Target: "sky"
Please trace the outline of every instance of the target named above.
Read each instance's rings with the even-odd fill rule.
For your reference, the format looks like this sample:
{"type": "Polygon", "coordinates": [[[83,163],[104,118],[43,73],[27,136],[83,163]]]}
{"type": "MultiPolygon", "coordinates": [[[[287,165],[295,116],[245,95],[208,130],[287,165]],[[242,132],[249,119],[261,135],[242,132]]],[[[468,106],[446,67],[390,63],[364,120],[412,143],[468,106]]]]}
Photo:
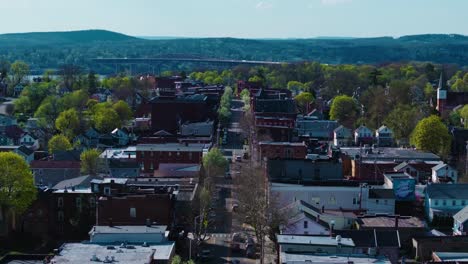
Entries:
{"type": "Polygon", "coordinates": [[[0,34],[7,33],[80,30],[85,29],[106,29],[134,36],[222,37],[259,38],[308,38],[322,36],[361,37],[394,36],[431,33],[458,34],[468,35],[468,0],[0,0],[0,34]]]}

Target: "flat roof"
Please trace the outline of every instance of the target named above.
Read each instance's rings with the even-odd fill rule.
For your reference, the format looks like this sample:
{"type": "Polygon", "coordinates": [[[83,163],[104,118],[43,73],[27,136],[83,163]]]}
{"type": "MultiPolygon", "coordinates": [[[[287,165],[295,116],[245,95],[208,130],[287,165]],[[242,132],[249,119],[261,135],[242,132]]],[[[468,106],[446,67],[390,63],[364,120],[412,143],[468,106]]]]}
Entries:
{"type": "Polygon", "coordinates": [[[464,261],[468,262],[468,252],[436,252],[432,253],[437,256],[443,261],[464,261]]]}
{"type": "Polygon", "coordinates": [[[139,245],[124,247],[104,245],[80,243],[67,243],[62,245],[60,253],[53,258],[52,261],[57,264],[61,263],[74,264],[103,262],[106,263],[106,257],[110,260],[114,258],[113,263],[126,264],[141,263],[148,260],[154,252],[152,259],[155,260],[169,260],[171,254],[174,250],[175,245],[173,241],[158,245],[153,245],[146,247],[139,245]],[[92,260],[93,256],[94,256],[100,260],[92,260]]]}
{"type": "Polygon", "coordinates": [[[156,234],[163,233],[167,230],[167,226],[165,225],[155,225],[149,226],[144,225],[140,226],[111,226],[113,227],[107,226],[95,226],[91,229],[90,233],[104,234],[112,234],[137,233],[141,234],[146,233],[154,233],[156,234]]]}
{"type": "Polygon", "coordinates": [[[284,252],[280,252],[280,257],[283,263],[291,264],[318,263],[348,264],[350,263],[359,264],[363,263],[367,264],[371,263],[378,264],[391,264],[390,260],[384,256],[377,256],[374,258],[368,255],[362,254],[343,255],[329,254],[293,254],[284,252]]]}
{"type": "Polygon", "coordinates": [[[305,143],[303,142],[280,142],[266,141],[262,141],[257,144],[262,145],[271,145],[288,146],[302,146],[306,147],[305,143]]]}
{"type": "Polygon", "coordinates": [[[362,159],[365,160],[390,160],[413,161],[417,160],[426,161],[441,161],[440,157],[435,154],[429,152],[425,152],[413,149],[381,147],[372,150],[372,153],[366,153],[366,148],[352,147],[341,147],[341,152],[346,154],[351,157],[362,154],[362,159]]]}
{"type": "MultiPolygon", "coordinates": [[[[395,222],[396,216],[392,215],[372,215],[366,216],[358,217],[357,222],[363,227],[374,228],[385,227],[396,227],[395,222]]],[[[425,228],[426,225],[424,221],[416,217],[410,216],[399,216],[398,223],[398,228],[425,228]]]]}
{"type": "Polygon", "coordinates": [[[186,144],[172,143],[167,143],[163,144],[140,144],[136,146],[136,150],[139,151],[184,151],[201,152],[205,149],[206,149],[210,148],[208,144],[193,143],[186,144]]]}
{"type": "Polygon", "coordinates": [[[130,155],[130,159],[135,159],[136,157],[136,147],[134,146],[130,146],[126,148],[109,148],[105,150],[100,154],[100,158],[106,158],[113,159],[111,158],[118,159],[122,159],[129,158],[129,153],[130,155]]]}
{"type": "Polygon", "coordinates": [[[70,188],[66,188],[68,189],[60,189],[53,192],[54,193],[65,193],[86,194],[92,193],[92,192],[91,188],[75,188],[74,190],[70,188]]]}
{"type": "MultiPolygon", "coordinates": [[[[311,236],[289,235],[277,235],[278,243],[281,244],[299,244],[316,245],[337,246],[338,244],[337,240],[335,237],[325,236],[311,236]]],[[[352,239],[350,238],[341,238],[341,245],[344,246],[350,247],[354,247],[355,245],[352,239]]]]}
{"type": "Polygon", "coordinates": [[[426,188],[426,196],[431,199],[461,199],[468,200],[468,184],[464,183],[464,184],[460,183],[452,184],[447,184],[431,183],[433,184],[428,184],[426,188]]]}

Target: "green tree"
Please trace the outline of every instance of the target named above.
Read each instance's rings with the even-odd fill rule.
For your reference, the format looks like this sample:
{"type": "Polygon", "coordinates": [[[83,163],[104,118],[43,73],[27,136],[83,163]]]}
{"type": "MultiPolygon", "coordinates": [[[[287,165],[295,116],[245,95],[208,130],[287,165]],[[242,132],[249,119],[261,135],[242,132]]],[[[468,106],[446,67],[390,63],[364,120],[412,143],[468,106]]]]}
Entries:
{"type": "Polygon", "coordinates": [[[113,129],[122,127],[121,126],[121,122],[120,118],[118,114],[114,109],[110,108],[102,108],[104,109],[100,109],[94,114],[93,119],[94,124],[97,129],[103,133],[108,133],[112,131],[113,129]]]}
{"type": "Polygon", "coordinates": [[[296,94],[305,89],[305,87],[303,83],[296,81],[289,81],[287,85],[287,89],[290,90],[296,94]]]}
{"type": "Polygon", "coordinates": [[[89,99],[89,95],[88,95],[87,91],[79,89],[71,93],[66,94],[62,99],[62,104],[68,108],[73,108],[77,109],[78,112],[81,112],[86,106],[89,99]]]}
{"type": "Polygon", "coordinates": [[[418,110],[408,105],[398,105],[395,109],[391,111],[385,120],[385,124],[393,131],[396,139],[408,139],[416,125],[419,119],[418,110]]]}
{"type": "MultiPolygon", "coordinates": [[[[51,132],[54,129],[55,121],[63,109],[62,101],[56,96],[48,96],[43,100],[41,104],[36,111],[34,115],[38,120],[41,127],[51,132]]],[[[20,97],[20,99],[22,98],[24,97],[20,97]]]]}
{"type": "Polygon", "coordinates": [[[202,162],[204,170],[206,174],[207,178],[210,178],[224,173],[228,164],[227,160],[226,160],[221,151],[217,148],[212,148],[203,158],[202,162]]]}
{"type": "Polygon", "coordinates": [[[468,128],[468,105],[464,105],[464,107],[459,111],[460,115],[460,116],[463,120],[464,126],[466,128],[468,128]]]}
{"type": "Polygon", "coordinates": [[[341,96],[336,96],[333,100],[330,111],[330,119],[335,120],[350,127],[353,125],[357,118],[358,114],[358,107],[354,99],[346,95],[339,95],[341,96]]]}
{"type": "Polygon", "coordinates": [[[29,166],[21,156],[12,152],[0,152],[0,210],[5,209],[8,211],[20,214],[26,210],[32,203],[35,200],[37,192],[33,182],[33,177],[29,166]]]}
{"type": "Polygon", "coordinates": [[[419,121],[413,132],[411,136],[411,144],[415,145],[419,150],[427,151],[441,155],[447,155],[450,145],[451,137],[448,131],[448,128],[444,125],[439,117],[435,115],[433,115],[419,121]]]}
{"type": "Polygon", "coordinates": [[[119,100],[119,101],[115,103],[112,107],[118,115],[122,123],[124,123],[132,119],[133,115],[133,113],[131,109],[127,103],[125,101],[119,100]]]}
{"type": "Polygon", "coordinates": [[[300,113],[305,114],[307,114],[308,108],[308,107],[314,100],[314,98],[312,94],[308,92],[302,92],[294,98],[296,102],[296,104],[300,113]]]}
{"type": "Polygon", "coordinates": [[[87,89],[88,87],[87,91],[89,94],[93,94],[96,92],[99,85],[99,82],[95,72],[91,71],[88,73],[87,80],[87,89]]]}
{"type": "Polygon", "coordinates": [[[80,127],[80,122],[79,118],[78,113],[74,108],[71,108],[71,109],[61,112],[55,122],[55,125],[58,130],[69,139],[71,140],[74,138],[80,127]]]}
{"type": "Polygon", "coordinates": [[[48,149],[49,153],[54,153],[58,151],[63,151],[72,149],[72,146],[70,142],[66,136],[59,134],[57,135],[55,135],[49,140],[48,145],[48,149]]]}
{"type": "Polygon", "coordinates": [[[90,149],[82,152],[80,156],[81,164],[81,173],[87,175],[98,175],[96,174],[100,171],[101,165],[100,159],[99,157],[101,153],[96,149],[90,149]]]}
{"type": "MultiPolygon", "coordinates": [[[[15,61],[15,62],[11,64],[9,71],[10,80],[9,85],[10,89],[14,89],[18,84],[20,84],[29,73],[29,66],[23,61],[15,61]]],[[[9,91],[12,92],[12,91],[13,90],[9,91]]]]}

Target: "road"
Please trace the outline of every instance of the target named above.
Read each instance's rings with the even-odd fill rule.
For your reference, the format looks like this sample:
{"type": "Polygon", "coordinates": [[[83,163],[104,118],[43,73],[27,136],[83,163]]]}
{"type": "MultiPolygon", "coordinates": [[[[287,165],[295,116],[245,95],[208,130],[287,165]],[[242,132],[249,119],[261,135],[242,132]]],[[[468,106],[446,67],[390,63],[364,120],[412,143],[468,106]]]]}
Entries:
{"type": "Polygon", "coordinates": [[[202,250],[206,249],[210,250],[212,257],[209,261],[206,260],[201,263],[234,263],[237,261],[242,264],[253,264],[258,262],[258,259],[250,259],[244,256],[246,255],[243,244],[238,252],[231,249],[231,242],[232,234],[242,232],[242,223],[239,219],[238,215],[232,211],[233,205],[237,203],[237,196],[235,183],[237,178],[242,176],[235,171],[240,171],[240,168],[245,160],[241,162],[235,162],[235,157],[239,156],[243,157],[244,150],[244,139],[240,132],[239,123],[243,115],[243,102],[240,100],[233,100],[231,109],[232,115],[228,130],[227,144],[224,144],[221,148],[226,157],[230,157],[234,162],[230,164],[231,178],[226,178],[225,175],[216,177],[215,184],[215,190],[213,207],[216,215],[211,218],[214,222],[213,227],[210,231],[210,238],[203,246],[202,250]]]}

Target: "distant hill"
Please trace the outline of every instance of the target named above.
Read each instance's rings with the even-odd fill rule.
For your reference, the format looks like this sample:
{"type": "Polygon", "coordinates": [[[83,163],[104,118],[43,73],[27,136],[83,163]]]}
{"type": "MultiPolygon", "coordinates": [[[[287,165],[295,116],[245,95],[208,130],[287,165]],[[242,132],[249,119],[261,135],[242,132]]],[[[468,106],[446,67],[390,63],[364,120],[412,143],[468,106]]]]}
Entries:
{"type": "Polygon", "coordinates": [[[115,42],[136,40],[137,38],[115,32],[103,30],[83,30],[81,31],[74,31],[52,32],[41,32],[23,33],[1,34],[0,37],[0,43],[24,45],[43,45],[67,43],[87,43],[99,41],[110,41],[115,42]]]}
{"type": "MultiPolygon", "coordinates": [[[[115,71],[115,67],[94,64],[91,59],[100,57],[105,58],[148,58],[175,54],[179,56],[247,60],[261,60],[286,62],[317,61],[330,64],[382,64],[396,62],[418,61],[440,63],[453,63],[468,67],[468,36],[448,34],[432,34],[404,36],[398,38],[388,37],[365,38],[331,37],[303,39],[254,39],[220,38],[133,37],[114,32],[102,30],[86,30],[84,31],[7,34],[0,35],[0,59],[6,59],[10,61],[23,60],[30,64],[32,69],[38,70],[58,67],[63,64],[74,64],[103,73],[115,71]]],[[[194,65],[177,63],[169,67],[177,69],[191,69],[194,65]]]]}

